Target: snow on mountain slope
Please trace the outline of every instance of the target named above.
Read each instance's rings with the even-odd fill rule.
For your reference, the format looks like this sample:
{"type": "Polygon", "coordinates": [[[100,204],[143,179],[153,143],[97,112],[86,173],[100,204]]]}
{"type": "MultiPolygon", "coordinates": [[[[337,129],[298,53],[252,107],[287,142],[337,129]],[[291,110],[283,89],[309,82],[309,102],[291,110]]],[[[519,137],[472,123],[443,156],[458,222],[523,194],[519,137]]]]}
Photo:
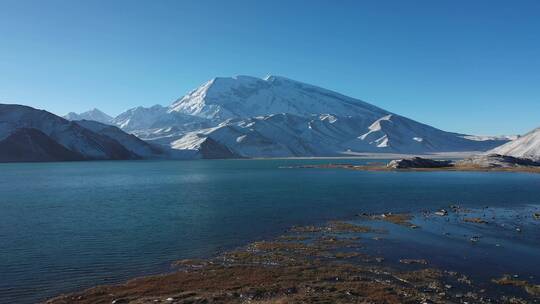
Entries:
{"type": "Polygon", "coordinates": [[[176,112],[169,112],[167,108],[160,105],[156,105],[148,108],[142,107],[133,108],[122,113],[112,120],[112,123],[125,131],[133,133],[139,136],[139,132],[143,138],[147,133],[149,137],[150,135],[159,129],[175,127],[179,130],[188,131],[209,127],[206,119],[195,116],[185,114],[176,112]]]}
{"type": "Polygon", "coordinates": [[[215,159],[240,158],[243,156],[237,154],[230,149],[225,145],[221,144],[215,140],[207,136],[195,132],[185,135],[181,141],[175,141],[171,143],[171,148],[178,151],[192,151],[192,158],[215,159]]]}
{"type": "Polygon", "coordinates": [[[273,124],[267,124],[259,118],[254,118],[247,121],[226,122],[216,127],[187,133],[179,139],[172,142],[170,146],[174,149],[197,149],[200,144],[209,138],[227,147],[236,154],[245,157],[279,157],[305,155],[314,155],[305,150],[296,151],[297,147],[302,145],[295,136],[288,131],[282,132],[288,126],[281,126],[273,124]],[[259,132],[260,128],[267,132],[259,132]],[[263,133],[272,133],[271,136],[263,133]]]}
{"type": "Polygon", "coordinates": [[[515,157],[533,159],[531,160],[540,161],[540,127],[512,141],[486,152],[486,154],[497,154],[515,157]]]}
{"type": "Polygon", "coordinates": [[[462,137],[471,140],[484,141],[488,140],[492,140],[511,141],[516,139],[520,136],[516,135],[501,135],[495,136],[477,135],[465,135],[462,137]]]}
{"type": "Polygon", "coordinates": [[[51,161],[65,161],[84,160],[84,156],[78,153],[69,150],[55,141],[39,130],[30,128],[18,128],[6,138],[0,141],[0,162],[15,162],[30,161],[34,162],[51,161]]]}
{"type": "Polygon", "coordinates": [[[165,156],[165,151],[157,146],[151,145],[135,136],[124,132],[117,127],[89,120],[74,121],[81,126],[96,133],[106,136],[115,140],[123,145],[127,149],[135,154],[145,158],[152,158],[165,156]]]}
{"type": "Polygon", "coordinates": [[[318,156],[337,155],[350,152],[384,152],[417,153],[471,151],[485,151],[507,142],[508,138],[482,137],[446,132],[395,114],[365,102],[326,89],[278,76],[269,76],[263,79],[247,76],[237,76],[225,78],[214,78],[176,101],[168,107],[157,105],[150,108],[138,107],[127,111],[112,120],[112,124],[145,140],[170,147],[177,150],[196,151],[209,138],[229,149],[237,155],[248,157],[300,156],[318,156]]]}
{"type": "Polygon", "coordinates": [[[154,105],[154,106],[147,108],[141,106],[134,108],[128,110],[113,118],[112,123],[117,126],[126,131],[140,130],[147,129],[151,128],[152,124],[157,120],[167,113],[167,108],[160,105],[154,105]]]}
{"type": "Polygon", "coordinates": [[[213,120],[222,120],[230,118],[242,118],[281,113],[287,113],[302,116],[307,116],[313,114],[329,113],[341,116],[362,116],[367,114],[380,116],[390,113],[379,108],[354,98],[348,97],[335,92],[311,85],[277,76],[269,76],[263,79],[247,76],[238,76],[227,78],[214,78],[175,102],[169,108],[169,112],[177,112],[202,117],[213,120]]]}
{"type": "Polygon", "coordinates": [[[443,131],[398,115],[387,115],[379,119],[369,126],[369,131],[360,136],[360,139],[378,148],[382,153],[386,150],[393,152],[410,153],[414,153],[437,152],[442,151],[446,152],[465,151],[483,151],[497,146],[506,142],[506,139],[498,140],[487,139],[485,140],[469,140],[466,135],[453,133],[443,131]]]}
{"type": "Polygon", "coordinates": [[[62,117],[68,120],[90,120],[95,121],[106,124],[111,124],[111,122],[113,118],[110,116],[99,110],[95,108],[93,109],[79,114],[72,112],[69,113],[62,117]]]}
{"type": "Polygon", "coordinates": [[[195,149],[199,143],[207,138],[211,138],[227,147],[236,154],[245,157],[280,157],[303,156],[337,156],[350,152],[367,152],[422,153],[442,151],[485,150],[496,146],[505,141],[474,141],[465,139],[459,134],[445,132],[396,115],[386,115],[374,121],[370,118],[362,117],[341,117],[327,114],[304,117],[288,114],[274,114],[244,119],[231,119],[224,122],[215,127],[189,132],[171,142],[171,148],[176,149],[195,149]]]}
{"type": "MultiPolygon", "coordinates": [[[[86,159],[132,159],[139,158],[139,156],[131,152],[120,143],[110,137],[98,134],[79,125],[43,110],[39,110],[25,106],[0,104],[0,141],[8,138],[20,129],[34,129],[39,131],[71,152],[82,155],[86,159]]],[[[40,136],[33,133],[37,139],[40,136]]],[[[30,151],[33,147],[29,147],[30,151]]]]}

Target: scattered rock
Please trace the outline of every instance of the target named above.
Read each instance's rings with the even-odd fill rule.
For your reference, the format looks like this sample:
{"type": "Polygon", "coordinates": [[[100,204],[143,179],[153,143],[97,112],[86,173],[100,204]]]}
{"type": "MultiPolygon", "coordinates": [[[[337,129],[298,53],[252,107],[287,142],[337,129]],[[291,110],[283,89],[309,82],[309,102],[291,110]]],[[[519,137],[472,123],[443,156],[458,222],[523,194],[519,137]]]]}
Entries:
{"type": "Polygon", "coordinates": [[[403,264],[419,264],[426,265],[429,263],[424,259],[400,259],[399,262],[403,264]]]}
{"type": "Polygon", "coordinates": [[[447,216],[448,214],[448,213],[445,209],[442,209],[433,213],[436,215],[441,216],[447,216]]]}
{"type": "Polygon", "coordinates": [[[184,260],[180,260],[173,263],[173,266],[182,266],[186,267],[199,268],[204,266],[208,263],[206,260],[200,259],[182,259],[184,260]]]}
{"type": "MultiPolygon", "coordinates": [[[[321,226],[295,227],[286,234],[270,241],[255,242],[233,251],[225,252],[214,258],[205,260],[192,259],[179,261],[177,265],[184,266],[181,270],[173,273],[136,279],[124,284],[99,287],[80,293],[58,297],[48,304],[64,304],[76,302],[81,304],[108,303],[114,298],[122,296],[130,300],[117,299],[112,303],[117,304],[132,302],[137,303],[242,303],[392,303],[502,303],[487,298],[491,293],[481,294],[477,284],[473,284],[469,278],[456,272],[435,269],[428,265],[428,261],[424,259],[399,259],[400,263],[412,266],[395,269],[381,257],[370,256],[359,249],[362,244],[356,236],[366,232],[378,232],[375,228],[342,221],[333,221],[321,226]]],[[[413,215],[385,213],[376,215],[362,214],[366,221],[371,219],[382,220],[414,228],[410,221],[413,215]]],[[[497,284],[519,286],[532,296],[540,294],[540,287],[510,275],[496,281],[497,284]]],[[[461,208],[457,207],[437,211],[442,217],[461,208]]],[[[474,243],[482,237],[467,235],[474,243]]],[[[429,218],[433,213],[427,210],[423,215],[429,218]]],[[[515,290],[524,296],[525,292],[515,290]]]]}
{"type": "Polygon", "coordinates": [[[437,168],[452,167],[453,165],[452,161],[444,160],[437,160],[427,159],[419,157],[413,157],[415,158],[394,160],[390,161],[387,165],[388,168],[398,169],[419,168],[437,168]]]}
{"type": "Polygon", "coordinates": [[[380,215],[375,215],[369,216],[370,219],[375,220],[380,220],[392,223],[409,227],[413,229],[416,229],[420,227],[410,222],[413,218],[413,216],[409,214],[403,213],[396,214],[392,213],[384,213],[380,215]]]}
{"type": "Polygon", "coordinates": [[[478,236],[472,236],[470,239],[471,242],[475,243],[479,241],[480,239],[480,237],[478,236]]]}
{"type": "Polygon", "coordinates": [[[472,284],[472,282],[466,275],[462,275],[456,280],[459,282],[463,284],[470,285],[472,284]]]}
{"type": "Polygon", "coordinates": [[[484,224],[488,224],[488,222],[487,221],[477,217],[474,217],[470,218],[464,218],[463,221],[466,222],[471,223],[484,224]]]}
{"type": "Polygon", "coordinates": [[[459,212],[461,208],[459,205],[455,204],[454,205],[450,205],[449,208],[455,213],[459,212]]]}

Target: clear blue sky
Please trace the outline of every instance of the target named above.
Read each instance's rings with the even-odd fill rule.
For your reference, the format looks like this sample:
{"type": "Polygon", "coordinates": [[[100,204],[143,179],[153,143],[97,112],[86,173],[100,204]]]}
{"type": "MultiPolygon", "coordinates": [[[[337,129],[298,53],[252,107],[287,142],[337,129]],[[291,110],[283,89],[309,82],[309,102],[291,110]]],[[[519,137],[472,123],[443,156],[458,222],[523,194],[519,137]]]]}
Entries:
{"type": "Polygon", "coordinates": [[[97,107],[113,115],[137,105],[168,104],[214,76],[250,75],[254,76],[279,75],[318,85],[367,101],[391,111],[446,130],[477,134],[497,134],[522,133],[540,125],[540,1],[453,0],[339,1],[290,0],[272,1],[200,1],[40,0],[0,0],[0,102],[25,104],[62,114],[97,107]]]}

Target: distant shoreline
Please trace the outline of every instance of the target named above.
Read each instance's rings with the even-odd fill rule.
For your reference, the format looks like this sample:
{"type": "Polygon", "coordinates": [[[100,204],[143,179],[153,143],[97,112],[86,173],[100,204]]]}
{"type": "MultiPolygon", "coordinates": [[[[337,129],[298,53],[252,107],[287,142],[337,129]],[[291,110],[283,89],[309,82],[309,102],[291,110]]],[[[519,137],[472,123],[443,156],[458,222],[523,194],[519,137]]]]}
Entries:
{"type": "Polygon", "coordinates": [[[477,151],[467,151],[465,152],[445,152],[426,154],[410,154],[388,153],[357,153],[345,154],[342,156],[309,156],[287,157],[263,157],[241,158],[161,158],[139,159],[113,160],[107,159],[102,159],[63,161],[8,161],[4,162],[0,161],[0,164],[6,164],[29,163],[33,164],[40,163],[62,163],[66,162],[73,163],[82,162],[119,161],[126,162],[133,161],[137,162],[152,161],[193,161],[216,160],[327,160],[345,160],[368,159],[382,159],[386,160],[390,159],[407,158],[418,156],[421,157],[428,157],[438,159],[462,159],[485,152],[477,151]]]}
{"type": "Polygon", "coordinates": [[[434,168],[406,168],[398,169],[385,166],[375,165],[361,165],[339,164],[325,164],[321,165],[306,165],[290,167],[291,168],[304,168],[341,169],[365,171],[374,171],[397,172],[435,172],[439,171],[462,172],[510,172],[533,173],[540,173],[540,167],[499,167],[462,166],[457,166],[434,168]]]}
{"type": "Polygon", "coordinates": [[[463,152],[443,152],[423,154],[411,154],[389,153],[355,153],[345,154],[342,156],[322,156],[310,157],[306,156],[296,157],[265,157],[245,158],[248,159],[262,160],[271,159],[286,159],[284,160],[292,159],[296,159],[300,160],[305,159],[315,159],[313,160],[322,159],[387,159],[408,158],[417,156],[420,157],[441,158],[460,159],[470,157],[485,152],[479,151],[465,151],[463,152]]]}

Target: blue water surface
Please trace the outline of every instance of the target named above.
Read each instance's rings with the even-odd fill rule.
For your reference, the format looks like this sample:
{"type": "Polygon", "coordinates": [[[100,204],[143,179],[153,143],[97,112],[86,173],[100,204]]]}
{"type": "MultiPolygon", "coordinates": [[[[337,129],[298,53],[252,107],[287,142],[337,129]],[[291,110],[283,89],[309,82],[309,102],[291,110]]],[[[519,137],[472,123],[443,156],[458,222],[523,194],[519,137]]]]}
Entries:
{"type": "Polygon", "coordinates": [[[129,161],[0,164],[0,303],[33,303],[63,293],[102,284],[117,283],[132,277],[170,270],[171,261],[193,257],[206,257],[253,241],[278,235],[292,225],[315,224],[331,219],[352,217],[359,212],[414,212],[457,204],[468,207],[496,206],[509,207],[540,203],[540,174],[468,172],[373,172],[338,169],[295,169],[281,167],[301,164],[346,163],[361,164],[367,160],[290,160],[129,161]]]}

